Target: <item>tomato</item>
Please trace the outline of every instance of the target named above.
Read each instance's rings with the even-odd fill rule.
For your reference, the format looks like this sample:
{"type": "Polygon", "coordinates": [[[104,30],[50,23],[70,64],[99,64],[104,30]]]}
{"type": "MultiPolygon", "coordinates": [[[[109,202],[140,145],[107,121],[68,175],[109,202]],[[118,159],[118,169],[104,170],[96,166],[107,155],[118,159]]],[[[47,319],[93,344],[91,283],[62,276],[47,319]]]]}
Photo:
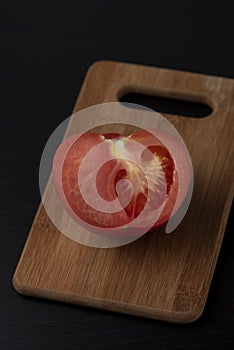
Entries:
{"type": "Polygon", "coordinates": [[[64,141],[57,150],[53,162],[53,179],[59,197],[64,207],[76,222],[96,233],[107,234],[114,236],[128,236],[141,234],[144,230],[149,231],[165,223],[180,207],[188,191],[191,177],[190,164],[190,159],[184,145],[174,136],[161,130],[140,130],[128,136],[124,136],[114,133],[100,135],[88,132],[83,134],[74,135],[64,141]]]}

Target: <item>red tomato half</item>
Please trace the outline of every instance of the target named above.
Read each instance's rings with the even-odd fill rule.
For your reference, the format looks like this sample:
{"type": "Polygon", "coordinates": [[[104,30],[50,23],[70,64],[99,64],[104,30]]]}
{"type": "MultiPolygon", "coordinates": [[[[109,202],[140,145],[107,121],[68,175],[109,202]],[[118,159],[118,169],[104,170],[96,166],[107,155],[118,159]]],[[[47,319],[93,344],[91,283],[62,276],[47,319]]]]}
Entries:
{"type": "Polygon", "coordinates": [[[148,231],[165,223],[180,207],[189,189],[191,174],[190,158],[184,145],[175,137],[161,130],[140,130],[126,137],[118,134],[108,134],[100,135],[92,133],[87,133],[80,135],[74,135],[63,142],[56,151],[53,163],[53,176],[56,189],[62,204],[75,221],[92,231],[96,233],[124,236],[139,235],[144,230],[148,231]],[[111,204],[116,204],[112,209],[111,204]],[[104,205],[99,206],[100,202],[104,205]]]}

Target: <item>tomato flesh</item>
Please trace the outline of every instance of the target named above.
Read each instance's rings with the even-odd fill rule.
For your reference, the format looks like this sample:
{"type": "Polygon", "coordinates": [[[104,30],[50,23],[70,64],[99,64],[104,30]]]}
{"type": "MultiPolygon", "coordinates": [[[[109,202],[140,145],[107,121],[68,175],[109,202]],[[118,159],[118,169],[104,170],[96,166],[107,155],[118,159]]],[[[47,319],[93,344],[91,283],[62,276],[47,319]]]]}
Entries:
{"type": "MultiPolygon", "coordinates": [[[[53,163],[53,176],[56,189],[62,203],[74,220],[83,225],[87,224],[100,232],[100,229],[108,228],[113,229],[121,227],[125,229],[130,227],[133,220],[139,216],[148,205],[144,218],[145,222],[139,223],[142,228],[147,224],[147,218],[152,216],[155,211],[161,210],[158,220],[151,225],[150,230],[165,223],[170,217],[178,195],[178,172],[183,167],[188,168],[188,159],[178,162],[160,139],[145,130],[140,130],[128,136],[122,136],[116,133],[111,133],[102,135],[91,133],[87,133],[80,135],[74,135],[63,142],[59,147],[55,155],[53,163]],[[98,210],[85,200],[77,179],[79,170],[87,155],[91,150],[101,145],[103,150],[88,162],[85,162],[84,170],[86,175],[82,180],[82,185],[86,192],[92,189],[93,183],[89,182],[92,174],[97,170],[95,187],[99,196],[104,200],[110,203],[118,198],[123,209],[113,212],[105,212],[98,210]],[[140,156],[140,164],[136,164],[134,150],[135,145],[139,144],[144,148],[140,156]],[[106,156],[111,158],[99,168],[100,160],[106,156]],[[151,183],[147,182],[150,177],[151,183]]],[[[188,190],[189,180],[185,180],[185,189],[181,196],[181,204],[188,190]]],[[[178,141],[173,141],[173,137],[165,135],[171,143],[177,145],[178,141]]],[[[183,153],[180,149],[174,156],[178,158],[183,153]]],[[[95,204],[95,199],[90,193],[91,198],[95,204]]],[[[186,157],[184,153],[180,158],[186,157]]]]}

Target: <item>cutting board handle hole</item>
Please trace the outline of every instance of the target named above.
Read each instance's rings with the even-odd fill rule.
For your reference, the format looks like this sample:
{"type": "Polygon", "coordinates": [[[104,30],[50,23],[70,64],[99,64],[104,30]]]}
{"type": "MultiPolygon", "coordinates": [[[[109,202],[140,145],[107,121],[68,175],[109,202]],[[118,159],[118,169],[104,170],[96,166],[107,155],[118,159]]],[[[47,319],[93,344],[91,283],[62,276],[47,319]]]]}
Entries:
{"type": "Polygon", "coordinates": [[[171,98],[157,95],[149,95],[141,93],[132,92],[128,92],[120,96],[119,99],[120,102],[131,103],[140,105],[144,107],[147,107],[160,113],[170,114],[175,115],[196,118],[202,118],[207,116],[212,113],[212,108],[208,104],[204,103],[175,98],[171,98]]]}

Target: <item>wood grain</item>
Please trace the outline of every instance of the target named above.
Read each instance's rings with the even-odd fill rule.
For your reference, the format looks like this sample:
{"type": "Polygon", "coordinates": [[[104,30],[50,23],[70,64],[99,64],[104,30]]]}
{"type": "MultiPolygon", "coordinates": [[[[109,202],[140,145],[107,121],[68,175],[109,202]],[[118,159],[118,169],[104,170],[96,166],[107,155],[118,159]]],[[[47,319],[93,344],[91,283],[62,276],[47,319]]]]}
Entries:
{"type": "MultiPolygon", "coordinates": [[[[15,273],[13,283],[17,291],[23,294],[52,299],[175,322],[192,322],[202,314],[221,245],[233,195],[233,144],[234,80],[230,79],[171,70],[105,61],[101,61],[91,66],[87,74],[74,110],[77,111],[89,106],[105,102],[117,101],[120,96],[128,92],[140,92],[148,94],[180,98],[208,103],[214,110],[210,116],[200,119],[168,115],[164,115],[177,129],[183,138],[189,150],[193,164],[195,179],[194,191],[190,207],[183,221],[172,235],[163,234],[163,229],[149,233],[131,244],[117,248],[105,249],[86,247],[69,239],[59,232],[49,219],[42,204],[40,205],[15,273]]],[[[73,132],[75,127],[72,120],[68,127],[66,135],[73,132]]]]}

